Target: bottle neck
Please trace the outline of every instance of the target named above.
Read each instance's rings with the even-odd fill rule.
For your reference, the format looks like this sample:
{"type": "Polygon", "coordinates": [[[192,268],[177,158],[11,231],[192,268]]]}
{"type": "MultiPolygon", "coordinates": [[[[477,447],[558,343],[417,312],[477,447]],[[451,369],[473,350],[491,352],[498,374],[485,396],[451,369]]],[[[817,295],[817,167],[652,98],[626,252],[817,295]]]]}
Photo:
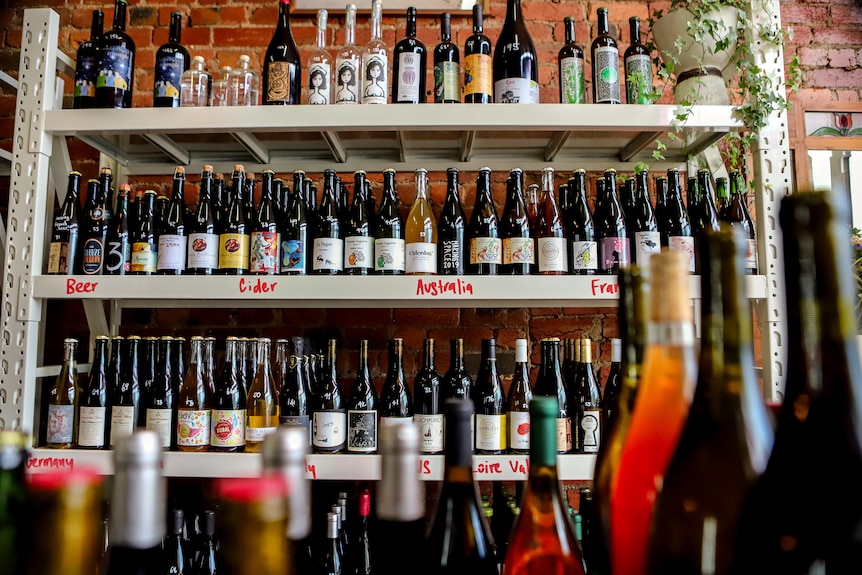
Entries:
{"type": "Polygon", "coordinates": [[[391,340],[389,344],[389,365],[388,369],[391,376],[395,377],[398,380],[403,381],[403,344],[401,340],[391,340]]]}
{"type": "Polygon", "coordinates": [[[90,41],[95,42],[102,36],[104,27],[104,16],[102,10],[95,10],[93,14],[91,26],[91,32],[90,41]]]}
{"type": "Polygon", "coordinates": [[[482,8],[480,3],[474,4],[473,13],[473,34],[483,34],[483,13],[482,8]]]}
{"type": "Polygon", "coordinates": [[[605,10],[599,10],[597,14],[598,26],[598,35],[608,35],[609,31],[608,12],[605,10]]]}
{"type": "Polygon", "coordinates": [[[355,21],[356,15],[355,8],[348,8],[346,15],[345,40],[346,45],[350,46],[354,45],[355,41],[355,21]]]}
{"type": "Polygon", "coordinates": [[[395,172],[391,171],[384,171],[383,178],[383,194],[382,203],[390,202],[397,208],[397,191],[395,181],[395,172]]]}
{"type": "Polygon", "coordinates": [[[560,368],[559,349],[559,342],[552,342],[542,341],[541,347],[540,378],[553,377],[555,378],[561,374],[560,368]]]}
{"type": "Polygon", "coordinates": [[[464,365],[464,357],[463,340],[456,340],[451,343],[450,350],[450,361],[451,367],[458,370],[463,369],[464,365]]]}
{"type": "Polygon", "coordinates": [[[326,40],[327,18],[327,13],[324,9],[318,12],[317,35],[316,41],[318,49],[322,51],[326,50],[326,40]]]}
{"type": "Polygon", "coordinates": [[[630,32],[631,44],[640,44],[641,40],[640,35],[640,20],[637,18],[631,18],[629,22],[630,26],[630,32]]]}
{"type": "MultiPolygon", "coordinates": [[[[371,26],[371,37],[372,41],[379,40],[382,35],[382,20],[381,7],[380,2],[374,1],[372,5],[371,26]]],[[[415,36],[415,29],[414,34],[415,36]]]]}
{"type": "Polygon", "coordinates": [[[417,171],[416,176],[416,201],[420,200],[427,201],[426,189],[427,183],[427,174],[423,171],[417,171]]]}
{"type": "Polygon", "coordinates": [[[444,482],[471,483],[473,479],[472,466],[472,447],[470,421],[470,417],[460,414],[454,417],[447,417],[445,428],[445,443],[446,447],[445,456],[445,469],[444,482]]]}
{"type": "Polygon", "coordinates": [[[201,376],[204,363],[203,358],[203,340],[192,339],[190,347],[190,366],[193,366],[199,378],[201,376]]]}
{"type": "Polygon", "coordinates": [[[456,203],[460,203],[458,189],[459,191],[459,172],[450,169],[447,173],[447,202],[450,201],[456,203]]]}
{"type": "Polygon", "coordinates": [[[479,205],[480,202],[486,202],[490,203],[491,199],[490,190],[490,172],[485,170],[481,170],[477,179],[476,204],[479,205]]]}
{"type": "Polygon", "coordinates": [[[520,20],[522,16],[520,0],[508,0],[507,5],[506,22],[509,23],[514,22],[520,20]]]}
{"type": "Polygon", "coordinates": [[[434,339],[426,339],[424,343],[423,369],[427,371],[431,371],[435,370],[434,343],[434,339]]]}
{"type": "Polygon", "coordinates": [[[178,13],[174,13],[171,17],[170,27],[169,34],[169,42],[176,43],[180,43],[181,41],[182,19],[182,15],[178,13]]]}
{"type": "Polygon", "coordinates": [[[282,0],[279,6],[279,21],[277,27],[277,32],[282,34],[288,31],[290,26],[290,19],[289,15],[290,11],[290,4],[288,0],[282,0]]]}
{"type": "Polygon", "coordinates": [[[127,7],[126,2],[117,2],[115,5],[115,12],[113,22],[113,29],[117,31],[125,31],[126,27],[126,15],[127,7]]]}
{"type": "Polygon", "coordinates": [[[408,12],[406,23],[406,37],[411,38],[415,38],[417,26],[416,21],[416,17],[415,13],[408,12]]]}
{"type": "Polygon", "coordinates": [[[575,29],[575,23],[573,19],[565,19],[565,40],[566,44],[573,44],[576,42],[575,29]]]}
{"type": "Polygon", "coordinates": [[[441,39],[443,43],[447,43],[451,41],[451,18],[448,13],[444,13],[441,17],[441,39]]]}

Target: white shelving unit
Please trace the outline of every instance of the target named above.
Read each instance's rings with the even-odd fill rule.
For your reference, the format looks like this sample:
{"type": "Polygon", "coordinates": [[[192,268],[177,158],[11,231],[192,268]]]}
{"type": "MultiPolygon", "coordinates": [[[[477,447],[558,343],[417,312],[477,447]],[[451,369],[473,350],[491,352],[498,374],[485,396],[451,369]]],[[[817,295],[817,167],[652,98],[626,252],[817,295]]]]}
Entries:
{"type": "MultiPolygon", "coordinates": [[[[569,308],[614,307],[617,297],[615,276],[410,278],[224,277],[62,277],[42,275],[53,198],[48,189],[65,181],[70,165],[65,137],[79,138],[118,163],[129,174],[169,174],[178,163],[196,171],[204,161],[227,173],[236,162],[255,172],[267,167],[283,173],[299,168],[314,172],[326,168],[379,170],[390,166],[399,170],[491,167],[506,170],[514,166],[532,170],[551,165],[560,170],[631,169],[637,161],[649,159],[656,140],[673,128],[676,106],[532,105],[441,106],[315,107],[198,109],[62,110],[58,94],[74,63],[58,50],[59,16],[48,8],[25,11],[12,164],[21,167],[12,174],[3,294],[0,354],[0,428],[33,430],[37,409],[36,378],[55,372],[41,363],[44,303],[52,299],[82,299],[92,335],[116,332],[123,308],[142,307],[564,307],[569,308]]],[[[785,371],[780,232],[777,228],[778,201],[791,189],[786,120],[776,114],[755,152],[761,276],[747,277],[746,289],[763,325],[764,384],[770,397],[780,397],[785,371]]],[[[170,476],[208,477],[259,474],[260,457],[252,454],[165,453],[165,473],[170,476]]],[[[682,136],[694,153],[742,126],[732,107],[696,106],[682,136]]],[[[378,456],[314,455],[308,457],[309,476],[321,479],[377,479],[381,470],[378,456]]],[[[104,473],[112,472],[110,452],[34,450],[29,464],[32,472],[64,466],[89,465],[104,473]]],[[[475,457],[474,464],[479,479],[525,479],[527,456],[475,457]]],[[[591,479],[593,456],[568,455],[559,457],[560,477],[567,480],[591,479]]],[[[760,55],[780,77],[784,76],[780,50],[757,46],[760,55]]],[[[423,458],[428,480],[442,478],[442,457],[423,458]]],[[[672,146],[657,169],[685,164],[680,148],[672,146]]],[[[692,277],[692,293],[699,298],[699,278],[692,277]]],[[[778,18],[778,0],[773,1],[771,17],[778,18]]]]}

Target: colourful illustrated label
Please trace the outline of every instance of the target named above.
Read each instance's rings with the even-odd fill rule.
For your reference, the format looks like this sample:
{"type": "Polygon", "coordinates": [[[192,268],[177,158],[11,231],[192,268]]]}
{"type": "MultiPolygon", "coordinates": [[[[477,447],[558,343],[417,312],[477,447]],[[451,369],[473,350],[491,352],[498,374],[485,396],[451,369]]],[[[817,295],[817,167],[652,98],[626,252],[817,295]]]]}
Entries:
{"type": "Polygon", "coordinates": [[[176,52],[165,57],[158,59],[155,66],[154,98],[170,98],[172,102],[172,107],[179,107],[182,76],[185,65],[185,56],[180,52],[176,52]]]}
{"type": "Polygon", "coordinates": [[[688,271],[693,273],[695,270],[695,255],[694,238],[681,236],[672,236],[668,238],[668,247],[670,252],[680,252],[686,257],[688,264],[688,271]]]}
{"type": "Polygon", "coordinates": [[[502,241],[498,238],[478,237],[470,239],[470,262],[472,265],[481,264],[502,264],[502,241]]]}
{"type": "Polygon", "coordinates": [[[294,64],[289,62],[277,61],[267,63],[268,79],[265,98],[267,102],[290,102],[291,94],[291,80],[294,74],[294,64]]]}
{"type": "Polygon", "coordinates": [[[445,61],[434,67],[435,97],[435,102],[439,103],[446,102],[461,102],[460,85],[460,67],[458,62],[445,61]]]}
{"type": "Polygon", "coordinates": [[[465,57],[464,64],[464,95],[469,96],[475,94],[493,96],[492,73],[492,59],[490,55],[486,54],[472,54],[465,57]]]}
{"type": "Polygon", "coordinates": [[[405,52],[398,55],[399,63],[399,67],[398,90],[396,95],[397,101],[402,102],[418,103],[420,96],[420,84],[421,74],[419,69],[420,63],[420,55],[412,52],[405,52]]]}
{"type": "Polygon", "coordinates": [[[307,93],[307,102],[311,105],[328,105],[331,101],[331,87],[330,68],[329,64],[314,63],[309,67],[308,76],[309,81],[307,93]]]}
{"type": "Polygon", "coordinates": [[[584,58],[568,57],[560,60],[559,64],[561,76],[560,80],[562,88],[561,99],[561,103],[568,104],[581,104],[586,103],[584,68],[584,58]]]}
{"type": "Polygon", "coordinates": [[[530,416],[529,412],[509,412],[509,448],[524,451],[529,450],[530,442],[530,416]]]}
{"type": "Polygon", "coordinates": [[[215,234],[197,233],[189,235],[188,241],[187,258],[187,264],[189,269],[216,269],[218,266],[219,248],[219,236],[215,234]]]}
{"type": "Polygon", "coordinates": [[[281,273],[297,273],[304,274],[306,271],[306,258],[305,243],[300,240],[281,240],[282,247],[281,252],[281,273]]]}
{"type": "Polygon", "coordinates": [[[82,267],[84,274],[91,275],[101,274],[102,272],[104,257],[104,247],[102,241],[96,238],[86,239],[83,246],[82,267]]]}
{"type": "Polygon", "coordinates": [[[650,57],[645,54],[637,54],[628,57],[625,62],[627,104],[652,104],[652,67],[650,57]]]}
{"type": "Polygon", "coordinates": [[[362,93],[362,104],[388,104],[388,80],[387,76],[388,64],[385,54],[364,54],[362,63],[363,73],[362,84],[363,88],[362,93]]]}
{"type": "Polygon", "coordinates": [[[573,270],[598,270],[598,246],[597,242],[591,241],[572,241],[573,259],[573,270]]]}
{"type": "Polygon", "coordinates": [[[75,410],[74,405],[48,405],[48,412],[47,431],[46,442],[49,444],[68,444],[72,442],[73,437],[75,410]]]}
{"type": "Polygon", "coordinates": [[[245,234],[226,233],[220,235],[219,244],[219,269],[238,269],[249,270],[249,236],[245,234]]]}
{"type": "Polygon", "coordinates": [[[338,58],[336,64],[336,83],[335,104],[360,104],[360,88],[359,69],[361,64],[357,58],[349,59],[338,58]]]}
{"type": "Polygon", "coordinates": [[[250,235],[251,245],[249,263],[249,268],[251,273],[274,274],[278,272],[280,235],[276,232],[255,231],[250,235]]]}
{"type": "Polygon", "coordinates": [[[131,75],[133,66],[133,56],[130,50],[124,46],[113,46],[100,50],[100,59],[98,75],[96,79],[96,88],[112,88],[125,91],[131,89],[132,83],[131,75]]]}
{"type": "Polygon", "coordinates": [[[75,79],[73,97],[95,97],[96,83],[98,72],[98,65],[97,54],[93,50],[82,55],[79,53],[76,63],[75,79]]]}
{"type": "Polygon", "coordinates": [[[351,236],[344,239],[344,263],[345,269],[356,269],[365,268],[370,269],[374,267],[373,257],[374,251],[374,238],[363,236],[351,236]]]}
{"type": "Polygon", "coordinates": [[[531,264],[535,263],[535,255],[534,240],[531,238],[508,238],[503,240],[503,264],[507,265],[514,264],[531,264]]]}
{"type": "Polygon", "coordinates": [[[211,414],[211,420],[212,430],[210,436],[210,445],[216,447],[235,447],[245,445],[245,428],[246,410],[230,410],[212,409],[211,414]]]}
{"type": "Polygon", "coordinates": [[[211,421],[211,410],[178,410],[177,431],[177,445],[182,446],[194,447],[210,445],[211,421]]]}
{"type": "Polygon", "coordinates": [[[375,271],[405,271],[405,240],[397,238],[379,238],[374,241],[375,267],[375,271]]]}
{"type": "Polygon", "coordinates": [[[600,242],[601,254],[601,270],[611,270],[630,265],[629,239],[625,237],[602,238],[600,242]]]}
{"type": "Polygon", "coordinates": [[[146,272],[155,273],[157,264],[157,256],[156,247],[153,243],[145,242],[136,242],[132,244],[131,259],[131,272],[146,272]]]}

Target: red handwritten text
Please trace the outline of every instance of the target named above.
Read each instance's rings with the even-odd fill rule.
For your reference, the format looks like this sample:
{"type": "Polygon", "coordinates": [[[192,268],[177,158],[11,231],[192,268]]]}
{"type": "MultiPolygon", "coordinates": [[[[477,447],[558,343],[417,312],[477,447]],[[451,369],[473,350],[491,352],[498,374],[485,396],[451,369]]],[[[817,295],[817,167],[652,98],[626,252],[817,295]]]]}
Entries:
{"type": "Polygon", "coordinates": [[[503,470],[500,463],[483,462],[485,463],[480,463],[475,467],[474,472],[484,474],[502,474],[503,470]]]}
{"type": "Polygon", "coordinates": [[[431,464],[430,460],[426,459],[419,459],[419,471],[420,475],[431,475],[431,464]]]}
{"type": "Polygon", "coordinates": [[[459,279],[454,281],[438,280],[427,282],[422,279],[418,279],[416,293],[417,296],[428,296],[435,297],[447,294],[458,295],[473,295],[473,287],[471,283],[459,279]]]}
{"type": "Polygon", "coordinates": [[[66,289],[67,296],[77,293],[94,293],[99,282],[80,282],[70,278],[67,280],[66,289]]]}
{"type": "Polygon", "coordinates": [[[252,280],[246,280],[245,278],[241,278],[239,282],[239,292],[242,293],[258,294],[274,292],[278,282],[267,282],[260,279],[252,280]]]}
{"type": "Polygon", "coordinates": [[[619,290],[618,284],[614,282],[608,282],[598,279],[593,279],[591,283],[592,295],[595,296],[603,294],[618,294],[619,290]]]}
{"type": "Polygon", "coordinates": [[[311,474],[311,478],[313,479],[317,479],[316,468],[316,466],[312,464],[306,464],[306,467],[307,473],[311,474]]]}
{"type": "Polygon", "coordinates": [[[517,473],[525,475],[529,473],[529,458],[522,459],[524,460],[513,459],[509,461],[509,465],[513,473],[517,473]]]}
{"type": "Polygon", "coordinates": [[[57,469],[72,470],[74,467],[74,459],[70,458],[38,458],[31,456],[26,463],[26,469],[37,469],[44,468],[57,469]]]}

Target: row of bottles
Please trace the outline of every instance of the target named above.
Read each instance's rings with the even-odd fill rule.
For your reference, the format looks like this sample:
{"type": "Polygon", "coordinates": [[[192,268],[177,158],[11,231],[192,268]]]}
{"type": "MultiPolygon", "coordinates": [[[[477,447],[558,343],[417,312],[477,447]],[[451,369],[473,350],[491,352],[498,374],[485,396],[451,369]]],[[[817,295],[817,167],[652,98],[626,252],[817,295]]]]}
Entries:
{"type": "Polygon", "coordinates": [[[427,170],[416,170],[416,197],[406,219],[401,215],[395,170],[384,170],[382,200],[378,208],[365,171],[354,171],[353,197],[335,170],[324,170],[322,201],[317,204],[317,189],[303,171],[294,171],[292,187],[269,169],[262,174],[260,200],[255,206],[255,178],[236,165],[229,184],[209,166],[203,166],[197,207],[191,211],[185,200],[186,171],[179,166],[174,174],[171,197],[158,200],[155,190],[138,191],[133,202],[129,185],[121,184],[115,207],[111,171],[103,167],[99,178],[88,181],[84,214],[79,214],[80,172],[70,173],[66,198],[53,224],[47,268],[49,274],[124,275],[180,274],[397,275],[516,275],[613,274],[629,264],[637,264],[648,274],[650,257],[664,248],[686,254],[689,272],[700,272],[695,243],[704,229],[717,229],[721,220],[743,229],[747,237],[746,274],[757,273],[755,228],[746,204],[744,181],[739,172],[732,172],[729,192],[726,178],[716,178],[714,189],[710,171],[703,169],[688,179],[686,203],[677,169],[655,179],[655,206],[651,198],[647,171],[625,180],[619,193],[617,171],[609,169],[596,181],[595,208],[589,206],[586,173],[578,169],[557,189],[553,168],[542,170],[542,187],[530,185],[525,194],[523,170],[512,169],[506,182],[506,200],[500,217],[492,193],[490,169],[480,169],[476,181],[476,201],[468,220],[460,200],[458,169],[447,169],[447,195],[436,219],[428,198],[427,170]]]}
{"type": "MultiPolygon", "coordinates": [[[[355,44],[356,5],[346,5],[345,45],[333,55],[327,48],[327,10],[318,10],[316,48],[303,62],[290,28],[290,0],[280,0],[277,28],[263,57],[262,87],[249,55],[241,56],[237,68],[221,67],[218,79],[205,70],[204,57],[191,57],[181,42],[182,14],[178,11],[171,14],[169,39],[156,53],[154,76],[153,107],[232,105],[257,105],[261,95],[264,105],[300,104],[305,85],[305,103],[312,105],[412,103],[425,103],[429,53],[417,34],[417,8],[408,7],[405,35],[392,49],[390,66],[390,49],[382,39],[382,0],[373,0],[371,11],[371,39],[364,47],[355,44]],[[303,66],[307,67],[306,81],[303,85],[303,66]]],[[[473,34],[465,41],[463,75],[459,47],[452,42],[451,17],[447,12],[440,15],[440,43],[433,49],[433,101],[439,103],[540,103],[538,77],[539,60],[518,0],[508,0],[505,22],[492,54],[491,40],[484,34],[482,3],[473,6],[473,34]]],[[[126,32],[126,0],[116,0],[112,29],[103,33],[104,12],[94,10],[90,38],[79,46],[75,78],[73,107],[78,108],[130,108],[134,84],[135,41],[126,32]]],[[[621,83],[629,104],[649,104],[653,102],[652,65],[648,48],[641,42],[639,18],[630,18],[631,45],[625,52],[621,67],[618,43],[610,34],[607,8],[597,9],[597,35],[591,44],[593,103],[621,104],[621,83]]],[[[558,56],[560,103],[587,103],[584,49],[576,42],[574,17],[565,18],[565,43],[558,56]]]]}

